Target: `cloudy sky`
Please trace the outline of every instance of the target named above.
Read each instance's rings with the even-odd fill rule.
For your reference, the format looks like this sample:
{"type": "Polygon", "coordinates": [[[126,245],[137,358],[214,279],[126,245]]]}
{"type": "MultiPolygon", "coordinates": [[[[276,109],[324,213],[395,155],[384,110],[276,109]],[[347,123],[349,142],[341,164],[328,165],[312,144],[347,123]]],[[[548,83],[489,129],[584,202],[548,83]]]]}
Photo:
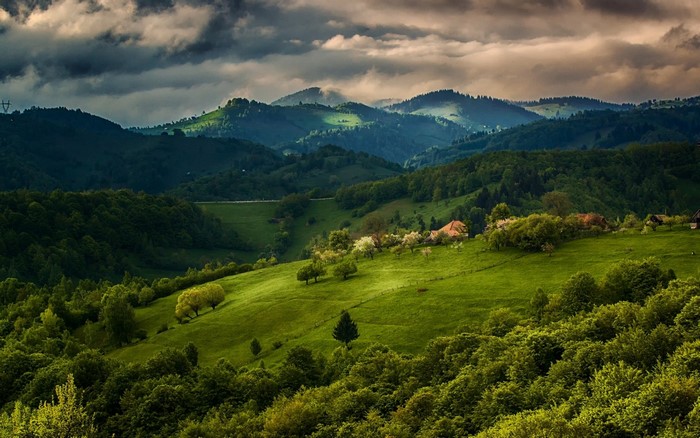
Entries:
{"type": "Polygon", "coordinates": [[[208,111],[236,96],[267,102],[312,85],[338,89],[355,100],[367,102],[387,98],[405,98],[436,89],[451,88],[464,93],[518,100],[567,95],[583,95],[616,102],[639,102],[650,99],[700,95],[700,8],[697,0],[216,0],[0,0],[0,98],[12,101],[14,110],[33,106],[81,108],[128,126],[156,124],[208,111]]]}

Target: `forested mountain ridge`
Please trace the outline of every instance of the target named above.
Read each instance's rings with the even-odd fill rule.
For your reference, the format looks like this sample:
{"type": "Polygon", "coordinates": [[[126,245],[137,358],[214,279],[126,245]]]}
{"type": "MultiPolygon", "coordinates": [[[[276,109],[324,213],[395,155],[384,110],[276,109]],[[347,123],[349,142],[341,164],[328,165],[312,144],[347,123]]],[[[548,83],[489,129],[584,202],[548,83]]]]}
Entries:
{"type": "Polygon", "coordinates": [[[576,114],[566,119],[543,120],[491,134],[482,133],[472,134],[446,148],[433,148],[408,160],[407,165],[413,167],[431,166],[443,163],[448,163],[473,154],[503,150],[588,149],[605,149],[618,148],[633,143],[647,144],[661,142],[687,142],[696,143],[700,138],[700,106],[689,105],[668,108],[648,109],[639,109],[627,111],[588,111],[576,114]]]}
{"type": "Polygon", "coordinates": [[[290,193],[320,188],[323,195],[331,197],[338,186],[395,175],[403,170],[398,165],[364,153],[356,153],[336,147],[320,147],[309,155],[291,155],[286,157],[264,146],[241,140],[185,137],[178,130],[171,135],[147,136],[130,132],[107,120],[77,110],[55,109],[33,109],[23,112],[0,116],[0,190],[28,189],[48,191],[58,189],[69,191],[125,188],[152,193],[172,192],[191,200],[223,200],[278,199],[290,193]]]}
{"type": "Polygon", "coordinates": [[[469,194],[463,206],[456,206],[452,216],[470,220],[479,230],[483,224],[486,213],[499,202],[506,202],[523,214],[543,209],[542,197],[549,192],[565,193],[572,211],[587,212],[594,211],[611,217],[622,216],[631,211],[642,217],[653,211],[671,211],[691,213],[697,210],[700,193],[700,148],[694,143],[662,143],[646,146],[635,145],[622,149],[609,150],[539,151],[500,151],[487,154],[479,154],[442,166],[421,169],[398,177],[339,189],[335,198],[343,208],[367,210],[396,199],[408,197],[421,202],[437,201],[469,194]]]}
{"type": "Polygon", "coordinates": [[[583,111],[600,111],[604,110],[625,111],[634,109],[636,105],[630,104],[619,104],[607,102],[598,99],[576,96],[571,96],[567,97],[560,97],[542,98],[536,101],[514,102],[516,104],[528,110],[547,118],[566,118],[583,111]]]}
{"type": "Polygon", "coordinates": [[[133,128],[138,132],[151,135],[158,135],[164,131],[180,130],[189,136],[203,136],[221,138],[242,138],[260,143],[282,152],[307,153],[327,144],[332,144],[351,150],[370,153],[401,164],[409,157],[434,145],[446,145],[467,133],[466,129],[449,121],[427,116],[407,115],[383,111],[357,103],[351,104],[347,103],[332,107],[314,103],[290,106],[276,106],[237,97],[213,112],[150,128],[133,128]]]}
{"type": "Polygon", "coordinates": [[[404,114],[427,115],[443,118],[458,124],[472,132],[499,130],[539,120],[541,116],[524,108],[506,101],[486,96],[475,97],[459,93],[452,90],[440,90],[417,96],[402,102],[388,106],[386,109],[404,114]]]}
{"type": "Polygon", "coordinates": [[[155,193],[159,193],[200,176],[231,168],[252,168],[278,165],[284,161],[274,152],[260,145],[233,139],[208,139],[179,136],[145,136],[127,131],[112,123],[80,111],[57,108],[28,110],[22,113],[0,114],[0,150],[5,158],[1,162],[0,190],[23,188],[42,190],[83,190],[109,188],[127,188],[155,193]]]}
{"type": "Polygon", "coordinates": [[[291,193],[309,193],[316,197],[332,197],[338,188],[366,181],[377,180],[398,175],[406,171],[400,165],[366,153],[346,150],[336,146],[326,145],[306,154],[288,156],[278,165],[262,171],[253,167],[243,172],[229,170],[181,184],[167,192],[171,195],[194,201],[245,200],[280,199],[291,193]]]}

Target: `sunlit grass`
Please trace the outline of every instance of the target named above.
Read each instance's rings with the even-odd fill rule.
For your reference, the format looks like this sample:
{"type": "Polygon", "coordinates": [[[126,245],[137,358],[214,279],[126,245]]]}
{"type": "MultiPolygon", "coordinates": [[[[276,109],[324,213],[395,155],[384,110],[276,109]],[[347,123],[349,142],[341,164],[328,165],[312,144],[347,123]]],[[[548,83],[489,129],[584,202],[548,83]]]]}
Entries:
{"type": "Polygon", "coordinates": [[[226,278],[219,281],[227,292],[226,301],[214,311],[206,311],[186,325],[178,325],[173,316],[177,294],[157,300],[148,307],[137,309],[138,325],[149,333],[146,340],[114,352],[110,356],[132,361],[142,361],[163,347],[170,346],[181,348],[190,340],[198,346],[202,363],[211,363],[223,356],[239,366],[263,359],[269,366],[279,362],[291,346],[302,345],[327,353],[339,345],[330,335],[341,311],[347,308],[358,324],[361,337],[353,343],[358,350],[374,342],[380,342],[402,352],[419,354],[431,338],[452,333],[459,327],[479,325],[495,308],[508,307],[523,315],[534,290],[539,286],[549,293],[556,293],[561,283],[577,271],[586,270],[600,280],[613,263],[626,258],[639,259],[651,256],[658,257],[664,269],[672,268],[679,277],[700,276],[699,255],[691,255],[692,250],[700,255],[700,233],[688,231],[666,231],[660,230],[651,234],[608,235],[565,243],[555,250],[551,257],[543,253],[524,253],[518,250],[485,251],[481,242],[473,240],[464,243],[461,253],[450,247],[434,247],[428,259],[418,251],[404,254],[398,258],[386,251],[375,256],[374,260],[362,259],[358,262],[359,272],[346,281],[327,276],[308,286],[296,280],[296,272],[305,262],[295,262],[226,278]],[[256,359],[252,355],[248,346],[254,336],[262,343],[263,351],[256,359]],[[155,332],[166,322],[172,329],[160,334],[155,332]],[[278,350],[271,347],[276,340],[284,344],[278,350]]]}

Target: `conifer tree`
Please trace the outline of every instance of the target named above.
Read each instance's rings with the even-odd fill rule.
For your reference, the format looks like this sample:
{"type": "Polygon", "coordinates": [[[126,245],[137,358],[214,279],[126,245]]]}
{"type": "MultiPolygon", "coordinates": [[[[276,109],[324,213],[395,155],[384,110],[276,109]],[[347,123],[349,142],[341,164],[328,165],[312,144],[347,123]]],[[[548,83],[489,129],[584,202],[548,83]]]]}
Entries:
{"type": "Polygon", "coordinates": [[[338,323],[335,327],[333,331],[333,338],[341,342],[344,342],[347,349],[349,349],[349,343],[359,337],[359,334],[356,323],[353,321],[348,312],[345,309],[341,314],[340,319],[338,323]]]}

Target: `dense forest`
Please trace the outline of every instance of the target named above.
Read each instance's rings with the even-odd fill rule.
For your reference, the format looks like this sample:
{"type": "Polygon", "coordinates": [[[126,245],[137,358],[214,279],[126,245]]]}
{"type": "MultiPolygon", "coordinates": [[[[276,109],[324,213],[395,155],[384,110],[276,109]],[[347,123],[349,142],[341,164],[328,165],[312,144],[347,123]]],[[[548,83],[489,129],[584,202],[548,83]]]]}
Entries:
{"type": "Polygon", "coordinates": [[[130,327],[116,321],[129,321],[128,297],[142,287],[140,279],[126,278],[122,284],[75,285],[65,280],[50,291],[28,284],[2,282],[2,290],[13,288],[21,293],[0,307],[0,326],[3,336],[0,357],[1,402],[0,429],[5,437],[54,436],[68,430],[71,436],[278,437],[376,436],[427,437],[479,435],[485,437],[576,436],[696,436],[700,431],[699,402],[700,283],[693,279],[676,280],[672,270],[662,270],[656,258],[615,263],[599,281],[584,271],[571,276],[554,295],[534,290],[527,319],[506,309],[495,310],[480,326],[465,327],[454,335],[435,339],[417,357],[398,353],[378,343],[358,352],[340,347],[327,357],[300,346],[292,348],[278,368],[236,368],[224,359],[211,366],[199,366],[197,346],[191,343],[180,349],[168,348],[141,364],[129,364],[109,359],[92,347],[104,341],[98,324],[88,323],[78,336],[70,330],[77,306],[93,293],[92,301],[102,302],[99,318],[112,342],[121,342],[115,334],[130,327]]]}
{"type": "Polygon", "coordinates": [[[485,225],[485,216],[497,203],[504,202],[511,206],[516,214],[525,214],[545,210],[541,196],[551,192],[563,193],[569,204],[569,210],[563,214],[574,212],[596,212],[613,218],[633,212],[642,217],[652,212],[691,213],[697,209],[698,187],[700,180],[700,149],[695,144],[681,143],[667,143],[648,146],[634,145],[621,150],[516,152],[506,151],[478,155],[447,165],[425,169],[381,181],[364,183],[339,189],[335,198],[343,208],[370,211],[388,201],[405,197],[421,202],[436,201],[471,194],[463,204],[454,206],[453,218],[471,221],[477,231],[485,225]]]}
{"type": "Polygon", "coordinates": [[[366,153],[346,150],[336,146],[326,145],[305,154],[287,155],[278,165],[260,168],[253,165],[244,171],[230,170],[204,177],[182,184],[167,193],[171,195],[194,201],[268,199],[280,199],[289,194],[310,192],[314,197],[332,197],[337,189],[344,185],[351,185],[362,181],[375,180],[397,175],[406,172],[400,165],[366,153]]]}
{"type": "Polygon", "coordinates": [[[205,213],[193,204],[173,197],[155,196],[128,191],[72,192],[53,191],[49,193],[21,190],[12,192],[0,192],[0,276],[45,284],[57,284],[63,276],[79,279],[121,278],[125,271],[133,271],[134,262],[154,267],[159,266],[158,248],[245,248],[246,244],[240,237],[223,229],[219,220],[205,213]]]}

